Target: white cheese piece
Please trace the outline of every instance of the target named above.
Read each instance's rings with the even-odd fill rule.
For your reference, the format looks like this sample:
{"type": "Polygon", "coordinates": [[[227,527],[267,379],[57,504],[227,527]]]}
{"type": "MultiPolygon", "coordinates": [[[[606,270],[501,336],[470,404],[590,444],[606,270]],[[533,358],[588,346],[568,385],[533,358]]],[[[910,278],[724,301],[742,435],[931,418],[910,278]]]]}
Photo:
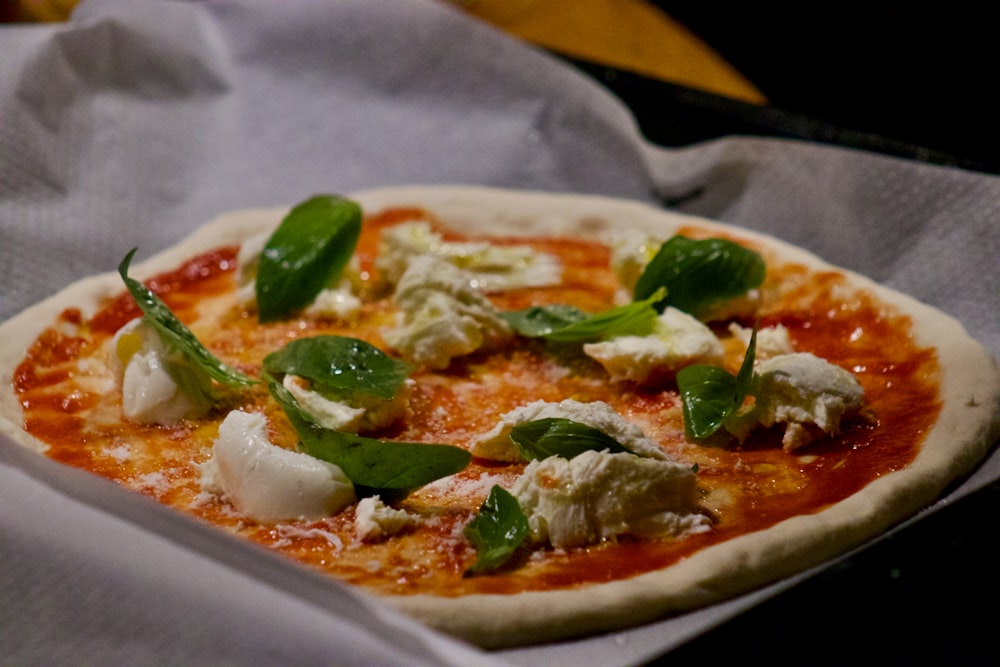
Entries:
{"type": "Polygon", "coordinates": [[[706,531],[711,527],[709,518],[698,512],[696,504],[696,475],[688,464],[639,457],[631,454],[587,451],[569,460],[555,456],[530,462],[511,490],[528,519],[532,539],[538,543],[550,542],[552,546],[566,548],[582,546],[620,535],[680,537],[687,534],[706,531]]]}
{"type": "Polygon", "coordinates": [[[321,290],[310,305],[306,309],[306,314],[322,317],[330,317],[341,320],[353,320],[359,315],[362,305],[361,299],[355,294],[353,284],[350,278],[344,276],[335,286],[321,290]]]}
{"type": "Polygon", "coordinates": [[[231,411],[220,426],[218,436],[212,447],[212,457],[201,465],[201,486],[203,491],[225,497],[241,512],[259,522],[270,522],[301,519],[308,520],[317,519],[337,512],[356,501],[353,484],[339,467],[306,454],[285,449],[272,444],[267,436],[265,419],[262,414],[231,411]]]}
{"type": "Polygon", "coordinates": [[[476,457],[494,461],[517,462],[523,461],[510,439],[510,433],[515,426],[540,419],[555,418],[569,419],[602,431],[613,438],[630,451],[640,456],[664,460],[669,458],[657,443],[646,437],[640,427],[623,419],[610,405],[602,401],[582,402],[571,399],[566,399],[557,403],[538,401],[519,407],[501,416],[500,422],[492,429],[476,438],[471,444],[470,451],[476,457]]]}
{"type": "Polygon", "coordinates": [[[752,319],[759,309],[763,299],[763,293],[758,289],[752,289],[740,296],[711,303],[698,313],[700,319],[705,322],[720,322],[733,319],[752,319]]]}
{"type": "Polygon", "coordinates": [[[851,373],[810,353],[794,353],[774,357],[759,364],[755,369],[751,390],[754,400],[753,405],[726,420],[724,427],[741,441],[758,425],[769,427],[776,423],[787,423],[783,439],[783,446],[786,451],[796,450],[814,440],[820,431],[832,436],[838,432],[842,415],[861,407],[863,399],[863,388],[851,373]],[[813,425],[819,429],[811,429],[806,425],[813,425]]]}
{"type": "Polygon", "coordinates": [[[330,430],[354,433],[361,433],[373,431],[389,425],[404,413],[408,404],[408,390],[416,385],[414,380],[408,378],[392,399],[385,400],[363,392],[344,392],[342,400],[333,400],[309,388],[307,379],[289,374],[284,377],[282,384],[292,395],[304,410],[316,419],[317,424],[330,430]]]}
{"type": "Polygon", "coordinates": [[[555,256],[537,251],[525,245],[498,245],[484,241],[472,242],[448,242],[424,221],[413,221],[387,228],[381,233],[381,246],[376,265],[381,277],[390,284],[398,283],[413,257],[424,255],[434,256],[466,271],[473,286],[484,291],[498,291],[515,288],[543,286],[557,284],[561,278],[561,264],[555,256]]]}
{"type": "Polygon", "coordinates": [[[195,418],[205,413],[211,405],[211,380],[188,365],[170,363],[171,356],[154,327],[140,317],[132,320],[116,332],[111,342],[110,367],[122,392],[123,412],[128,419],[145,424],[173,425],[185,418],[195,418]],[[184,374],[183,389],[177,378],[177,374],[184,374]]]}
{"type": "MultiPolygon", "coordinates": [[[[755,350],[755,358],[758,362],[781,355],[792,354],[795,350],[786,327],[778,323],[778,325],[758,329],[755,350]]],[[[729,325],[729,330],[732,335],[743,342],[744,346],[748,346],[752,335],[752,329],[743,327],[734,322],[729,325]]]]}
{"type": "Polygon", "coordinates": [[[408,527],[416,524],[419,517],[404,510],[398,510],[385,505],[377,495],[360,499],[356,508],[355,533],[360,541],[373,541],[396,534],[408,527]]]}
{"type": "Polygon", "coordinates": [[[630,296],[642,273],[661,247],[664,240],[641,231],[632,229],[618,232],[611,240],[611,268],[630,296]]]}
{"type": "Polygon", "coordinates": [[[699,363],[718,365],[724,360],[724,348],[710,328],[697,319],[675,308],[669,307],[657,318],[652,334],[644,336],[627,335],[615,337],[603,342],[585,344],[582,351],[599,362],[614,380],[624,380],[641,384],[661,380],[666,375],[675,372],[688,365],[699,363]]]}
{"type": "Polygon", "coordinates": [[[382,332],[385,342],[411,363],[437,369],[446,368],[453,358],[469,354],[481,348],[493,347],[510,338],[511,330],[505,321],[500,318],[492,304],[481,291],[471,286],[465,272],[444,260],[428,255],[414,257],[397,285],[394,297],[400,309],[398,327],[382,332]]]}

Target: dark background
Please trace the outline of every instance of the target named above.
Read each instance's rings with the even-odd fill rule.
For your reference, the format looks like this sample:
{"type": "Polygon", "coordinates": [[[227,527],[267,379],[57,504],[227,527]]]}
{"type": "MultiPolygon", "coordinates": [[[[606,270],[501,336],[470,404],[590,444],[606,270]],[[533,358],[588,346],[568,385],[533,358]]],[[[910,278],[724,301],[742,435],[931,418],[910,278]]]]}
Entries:
{"type": "MultiPolygon", "coordinates": [[[[995,100],[1000,77],[999,21],[993,3],[953,2],[849,2],[828,4],[739,2],[735,3],[657,0],[653,3],[699,36],[753,83],[766,96],[774,109],[751,120],[772,134],[807,135],[812,132],[836,134],[835,143],[881,143],[888,152],[910,152],[937,162],[954,162],[992,172],[1000,171],[1000,106],[995,100]],[[821,128],[810,121],[823,121],[821,128]]],[[[733,104],[724,113],[739,115],[733,104]]]]}

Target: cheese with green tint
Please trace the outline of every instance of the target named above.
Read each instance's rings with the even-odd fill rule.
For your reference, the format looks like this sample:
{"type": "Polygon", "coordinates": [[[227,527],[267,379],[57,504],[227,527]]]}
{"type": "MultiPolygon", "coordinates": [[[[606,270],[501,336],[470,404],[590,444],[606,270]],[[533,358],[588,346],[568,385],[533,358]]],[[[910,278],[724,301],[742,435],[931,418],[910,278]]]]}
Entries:
{"type": "Polygon", "coordinates": [[[718,365],[724,360],[724,350],[721,343],[709,327],[694,317],[675,308],[669,306],[657,319],[652,333],[645,336],[617,336],[606,341],[584,344],[583,351],[600,363],[614,380],[623,380],[641,384],[649,381],[662,379],[664,374],[673,373],[686,366],[699,363],[718,365]]]}
{"type": "Polygon", "coordinates": [[[197,417],[206,413],[211,405],[208,394],[211,390],[209,379],[201,376],[194,369],[172,363],[170,352],[163,343],[159,334],[154,327],[140,317],[130,321],[117,332],[111,342],[110,367],[122,392],[122,405],[125,416],[134,422],[168,426],[176,424],[183,419],[197,417]],[[188,382],[182,387],[175,375],[179,372],[187,372],[188,382]],[[195,387],[204,384],[200,389],[195,387]]]}

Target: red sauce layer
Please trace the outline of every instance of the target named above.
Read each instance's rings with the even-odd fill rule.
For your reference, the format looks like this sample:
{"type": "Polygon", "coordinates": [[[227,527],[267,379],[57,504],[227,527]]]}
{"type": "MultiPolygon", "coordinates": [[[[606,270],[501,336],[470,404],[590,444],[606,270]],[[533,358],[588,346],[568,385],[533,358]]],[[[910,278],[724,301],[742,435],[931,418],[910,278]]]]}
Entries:
{"type": "MultiPolygon", "coordinates": [[[[846,420],[838,437],[823,439],[794,454],[782,451],[779,430],[762,431],[743,443],[695,444],[684,438],[679,399],[673,386],[652,390],[610,382],[599,365],[580,354],[556,353],[537,342],[523,341],[502,352],[475,354],[440,372],[418,371],[409,417],[377,437],[467,446],[474,436],[491,428],[502,413],[533,400],[603,400],[640,425],[676,459],[698,465],[705,508],[715,521],[713,531],[681,540],[621,539],[570,551],[548,549],[489,576],[462,577],[476,555],[460,533],[494,482],[510,485],[522,467],[476,461],[451,483],[435,484],[411,494],[400,506],[425,517],[418,527],[383,542],[360,544],[353,534],[354,508],[320,521],[280,526],[258,525],[235,512],[231,506],[200,494],[198,464],[204,461],[219,423],[229,409],[262,410],[268,415],[274,443],[294,448],[295,438],[286,420],[261,386],[233,394],[210,416],[168,428],[129,423],[121,416],[121,396],[106,369],[107,345],[115,330],[140,313],[123,288],[88,319],[72,306],[35,341],[13,378],[24,412],[24,429],[46,444],[51,458],[90,471],[341,578],[380,593],[401,594],[426,592],[444,595],[555,589],[624,578],[670,565],[707,546],[768,527],[783,519],[824,509],[911,462],[940,410],[936,353],[913,344],[910,321],[867,292],[845,289],[846,279],[836,272],[813,273],[770,257],[761,325],[784,324],[798,350],[812,352],[853,372],[866,390],[866,414],[846,420]]],[[[393,210],[367,220],[357,250],[365,280],[363,318],[351,323],[298,317],[264,326],[234,301],[236,247],[216,248],[146,282],[218,357],[252,375],[258,373],[262,357],[292,339],[322,333],[348,335],[381,344],[380,329],[392,323],[393,308],[373,266],[382,227],[426,215],[416,210],[393,210]]],[[[618,283],[609,266],[609,250],[599,243],[575,238],[493,239],[495,243],[525,243],[562,259],[566,278],[561,286],[522,290],[494,297],[499,308],[512,309],[547,303],[572,303],[593,312],[610,306],[618,283]]],[[[728,361],[738,367],[742,349],[728,361]]],[[[449,238],[464,238],[447,229],[449,238]]]]}

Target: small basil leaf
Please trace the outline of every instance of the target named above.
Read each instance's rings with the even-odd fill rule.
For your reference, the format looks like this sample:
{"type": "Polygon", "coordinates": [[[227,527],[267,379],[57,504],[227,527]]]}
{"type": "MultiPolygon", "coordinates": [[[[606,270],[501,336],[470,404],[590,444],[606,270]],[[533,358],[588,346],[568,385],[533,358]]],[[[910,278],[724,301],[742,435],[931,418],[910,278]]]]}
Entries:
{"type": "Polygon", "coordinates": [[[292,374],[309,379],[318,391],[355,391],[367,393],[386,400],[391,399],[410,373],[411,367],[406,363],[389,356],[374,346],[362,340],[346,337],[325,335],[295,340],[287,344],[281,349],[266,356],[263,362],[264,369],[273,374],[292,374]]]}
{"type": "Polygon", "coordinates": [[[500,317],[507,321],[511,328],[519,334],[526,337],[542,337],[581,321],[589,317],[585,312],[574,306],[559,304],[543,306],[536,306],[517,311],[500,312],[500,317]]]}
{"type": "Polygon", "coordinates": [[[268,385],[272,394],[284,410],[298,433],[303,451],[311,456],[337,465],[354,484],[374,491],[400,491],[416,488],[463,470],[471,460],[471,454],[464,449],[448,445],[384,441],[322,428],[314,424],[312,419],[284,387],[272,380],[268,385]]]}
{"type": "Polygon", "coordinates": [[[593,315],[587,315],[572,306],[560,305],[530,308],[524,311],[514,311],[501,314],[519,334],[530,337],[541,337],[548,341],[564,343],[583,342],[625,335],[646,335],[652,331],[658,314],[653,305],[665,295],[664,290],[657,290],[650,298],[611,308],[593,315]]]}
{"type": "Polygon", "coordinates": [[[476,547],[478,552],[477,560],[466,574],[474,574],[497,569],[508,561],[528,536],[530,530],[527,518],[523,512],[514,496],[500,486],[494,485],[490,493],[480,508],[479,513],[464,529],[464,534],[476,547]]]}
{"type": "Polygon", "coordinates": [[[511,431],[510,437],[520,455],[526,460],[539,459],[555,456],[570,459],[586,451],[598,451],[609,450],[614,453],[630,452],[615,439],[599,429],[566,418],[545,418],[516,425],[511,431]]]}
{"type": "Polygon", "coordinates": [[[667,297],[655,304],[660,313],[669,305],[693,315],[697,316],[713,303],[740,296],[763,283],[766,271],[765,262],[759,254],[727,239],[712,239],[694,240],[681,236],[674,236],[666,241],[646,267],[634,287],[633,296],[635,300],[648,299],[659,287],[667,287],[667,297]]]}
{"type": "Polygon", "coordinates": [[[706,438],[718,431],[728,417],[739,409],[750,389],[753,373],[757,329],[755,325],[740,371],[735,376],[720,367],[700,364],[685,367],[677,373],[677,382],[682,401],[685,429],[690,436],[697,438],[706,438]]]}
{"type": "Polygon", "coordinates": [[[294,207],[283,220],[267,242],[261,255],[255,286],[259,321],[263,323],[278,320],[311,304],[320,292],[338,278],[354,252],[362,228],[362,212],[358,203],[329,194],[314,197],[294,207]]]}
{"type": "Polygon", "coordinates": [[[128,276],[128,270],[137,248],[133,248],[119,264],[118,271],[131,295],[144,315],[145,320],[153,326],[168,347],[177,351],[198,369],[220,383],[230,386],[247,386],[257,383],[252,378],[229,366],[217,358],[199,342],[195,336],[176,316],[164,302],[140,282],[128,276]]]}

